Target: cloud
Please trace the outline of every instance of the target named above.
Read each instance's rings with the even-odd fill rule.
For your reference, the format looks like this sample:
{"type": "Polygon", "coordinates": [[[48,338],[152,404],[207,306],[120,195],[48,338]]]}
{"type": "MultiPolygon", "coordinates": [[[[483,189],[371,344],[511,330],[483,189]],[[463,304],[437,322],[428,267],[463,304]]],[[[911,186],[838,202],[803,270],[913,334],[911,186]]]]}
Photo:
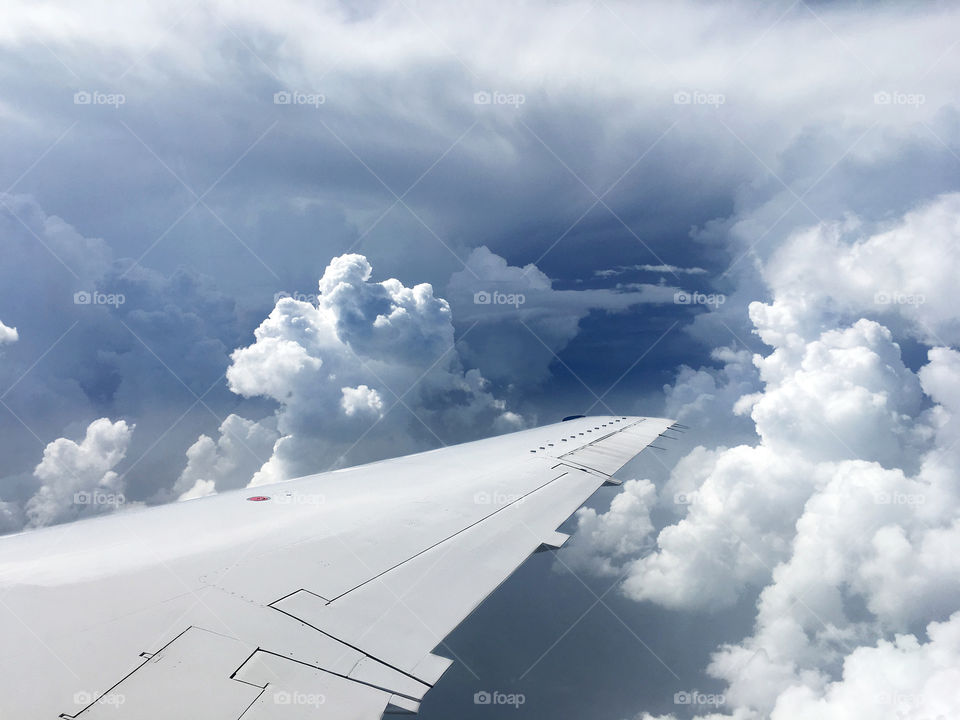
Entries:
{"type": "Polygon", "coordinates": [[[364,384],[354,388],[346,387],[342,388],[341,407],[348,417],[357,414],[369,414],[375,417],[381,417],[384,406],[383,400],[378,392],[364,384]]]}
{"type": "Polygon", "coordinates": [[[654,526],[650,517],[650,512],[656,502],[656,487],[648,480],[628,480],[612,501],[608,512],[599,515],[593,508],[583,508],[577,512],[577,532],[565,546],[562,557],[564,565],[573,571],[586,570],[604,575],[620,575],[623,571],[618,562],[650,548],[654,526]]]}
{"type": "Polygon", "coordinates": [[[343,461],[345,453],[354,461],[381,457],[523,426],[524,420],[487,391],[487,382],[477,370],[464,370],[456,349],[449,305],[435,296],[429,283],[406,288],[398,279],[371,282],[373,268],[364,256],[352,254],[334,258],[321,276],[316,304],[283,297],[255,332],[256,342],[233,352],[227,377],[231,391],[246,397],[264,396],[280,404],[275,416],[280,436],[270,457],[253,478],[254,484],[315,472],[343,461]]]}
{"type": "MultiPolygon", "coordinates": [[[[328,256],[355,243],[384,273],[411,285],[427,278],[438,289],[479,244],[523,267],[533,260],[559,293],[600,269],[623,266],[668,275],[662,268],[708,270],[685,278],[707,281],[734,255],[754,244],[763,259],[797,223],[859,210],[867,222],[955,183],[955,159],[940,145],[956,143],[953,102],[956,58],[948,52],[954,8],[908,13],[887,6],[865,18],[841,4],[816,9],[831,33],[801,4],[783,14],[738,3],[706,16],[698,3],[618,5],[613,13],[540,2],[511,8],[507,24],[483,2],[468,2],[455,13],[441,3],[424,3],[415,18],[382,2],[346,12],[335,3],[306,11],[296,3],[214,2],[214,14],[186,11],[175,34],[165,33],[162,12],[143,2],[103,21],[101,2],[85,0],[47,15],[26,1],[10,4],[0,42],[17,71],[5,79],[3,165],[28,170],[16,187],[39,198],[6,196],[2,232],[15,245],[0,275],[5,322],[23,327],[32,314],[48,309],[18,346],[23,371],[77,318],[68,295],[97,285],[109,291],[128,264],[111,273],[114,261],[133,256],[165,280],[177,274],[216,276],[223,300],[238,299],[234,317],[208,312],[215,304],[177,298],[175,285],[136,279],[151,288],[116,314],[199,396],[215,383],[277,289],[307,289],[328,256]],[[912,81],[927,100],[916,107],[876,104],[872,92],[912,81]],[[82,88],[126,93],[122,109],[73,105],[70,94],[82,88]],[[522,109],[474,105],[473,93],[486,87],[525,94],[522,109]],[[273,93],[285,88],[326,94],[323,108],[274,105],[273,93]],[[783,48],[803,47],[812,61],[784,86],[783,48]],[[677,104],[674,93],[699,90],[726,96],[720,108],[677,104]],[[194,199],[180,181],[201,192],[220,177],[204,206],[185,212],[194,199]],[[399,194],[417,180],[417,187],[395,208],[381,181],[399,194]],[[637,37],[661,60],[653,65],[634,53],[637,37]],[[54,291],[37,303],[36,287],[63,288],[63,299],[54,291]],[[493,23],[503,32],[479,35],[468,29],[493,23]],[[375,53],[365,41],[373,30],[381,40],[375,53]],[[870,87],[862,83],[863,62],[872,69],[870,87]],[[224,129],[222,115],[243,119],[224,129]],[[928,74],[904,74],[921,63],[928,74]]],[[[146,348],[93,307],[86,317],[39,370],[25,381],[11,405],[46,443],[78,417],[137,417],[145,450],[195,400],[146,348]]],[[[535,321],[481,320],[461,344],[462,363],[492,382],[491,392],[532,417],[526,388],[551,382],[550,365],[583,327],[623,341],[604,344],[610,368],[628,368],[638,353],[625,339],[656,315],[637,305],[610,322],[610,304],[631,297],[547,294],[556,304],[535,321]]],[[[178,425],[140,466],[131,488],[144,498],[172,487],[177,475],[168,460],[237,409],[221,384],[205,400],[214,414],[178,425]]],[[[648,359],[700,365],[689,346],[678,352],[671,333],[648,359]]],[[[746,306],[732,302],[697,318],[731,341],[723,322],[746,306]]],[[[36,461],[14,431],[4,452],[18,472],[36,461]]],[[[471,326],[458,315],[478,309],[449,295],[458,333],[471,326]]],[[[639,376],[662,385],[665,368],[657,367],[618,386],[619,395],[639,376]]],[[[761,296],[744,281],[744,303],[761,296]]]]}
{"type": "MultiPolygon", "coordinates": [[[[958,259],[946,246],[955,230],[958,207],[953,196],[937,198],[906,214],[888,230],[844,243],[818,229],[797,234],[764,272],[773,292],[772,302],[751,304],[750,316],[761,339],[775,350],[755,360],[765,387],[762,392],[744,398],[763,444],[795,468],[797,456],[814,465],[788,484],[807,496],[801,507],[767,506],[766,511],[782,519],[775,537],[791,543],[787,552],[767,561],[769,582],[760,595],[753,636],[715,652],[708,672],[727,683],[726,695],[731,706],[791,717],[792,699],[820,697],[842,663],[845,668],[870,644],[892,632],[902,632],[955,612],[960,591],[960,568],[946,549],[960,539],[960,498],[955,488],[957,400],[954,388],[960,377],[956,350],[930,347],[927,362],[916,374],[905,367],[892,330],[929,342],[950,334],[959,315],[954,308],[913,306],[877,309],[873,294],[912,275],[939,297],[948,292],[940,275],[960,271],[958,259]],[[892,329],[862,318],[845,327],[825,329],[861,314],[885,317],[892,329]],[[830,256],[838,273],[829,282],[817,266],[830,256]]],[[[744,512],[735,501],[747,488],[739,484],[726,493],[723,513],[730,523],[744,512]]],[[[736,534],[755,554],[768,545],[738,528],[736,534]]],[[[950,704],[942,689],[927,701],[950,704]]],[[[749,530],[757,527],[757,518],[747,512],[749,530]]],[[[915,284],[896,292],[919,292],[915,284]]],[[[697,496],[711,485],[709,479],[700,486],[697,496]]]]}
{"type": "Polygon", "coordinates": [[[682,424],[696,429],[699,436],[707,436],[718,445],[733,445],[742,442],[754,442],[757,438],[755,427],[749,416],[749,398],[761,388],[760,376],[749,351],[729,347],[713,349],[711,359],[722,364],[720,368],[704,367],[697,369],[682,364],[678,369],[673,383],[664,385],[665,401],[664,414],[682,424]]]}
{"type": "MultiPolygon", "coordinates": [[[[761,716],[774,720],[846,720],[857,717],[888,718],[900,720],[920,720],[955,717],[960,711],[960,693],[957,689],[960,674],[960,613],[955,613],[943,622],[932,622],[925,628],[926,642],[911,634],[897,634],[890,640],[879,639],[875,644],[858,647],[843,659],[840,678],[815,688],[807,684],[793,684],[783,692],[767,716],[739,709],[731,714],[721,713],[697,716],[705,720],[732,718],[739,720],[758,720],[761,716]]],[[[675,720],[675,715],[659,716],[643,713],[635,720],[675,720]]],[[[762,682],[764,678],[754,677],[755,681],[762,682]]]]}
{"type": "Polygon", "coordinates": [[[960,613],[955,613],[947,621],[930,623],[926,630],[929,642],[921,642],[917,637],[908,634],[898,635],[891,641],[880,640],[874,647],[859,647],[843,660],[842,680],[830,683],[820,692],[805,686],[792,686],[781,695],[771,714],[771,720],[837,720],[860,716],[901,718],[905,720],[955,717],[960,711],[960,695],[957,684],[960,678],[960,613]]]}
{"type": "Polygon", "coordinates": [[[773,582],[761,592],[753,636],[721,648],[712,658],[708,672],[728,683],[726,694],[732,704],[769,712],[783,692],[793,685],[805,685],[816,692],[829,681],[836,666],[851,652],[891,631],[900,632],[931,618],[944,617],[955,609],[960,579],[960,569],[943,550],[959,540],[955,498],[944,507],[950,493],[921,479],[906,478],[900,470],[886,470],[874,463],[848,461],[837,466],[824,484],[809,498],[797,522],[791,555],[773,571],[773,582]]]}
{"type": "Polygon", "coordinates": [[[747,586],[761,586],[769,579],[771,567],[789,554],[789,524],[800,512],[810,491],[812,467],[799,456],[791,456],[787,463],[783,456],[764,447],[739,446],[728,450],[709,451],[700,448],[678,464],[672,474],[664,502],[672,502],[687,512],[678,523],[664,527],[656,537],[655,550],[631,563],[622,591],[634,600],[651,600],[669,608],[715,610],[733,605],[747,586]]]}
{"type": "Polygon", "coordinates": [[[681,267],[673,265],[662,264],[658,265],[642,264],[633,267],[640,270],[651,272],[677,274],[705,274],[708,272],[706,269],[698,267],[681,267]]]}
{"type": "Polygon", "coordinates": [[[837,322],[836,318],[873,317],[927,344],[960,343],[960,319],[957,312],[956,272],[960,265],[960,193],[948,193],[927,201],[898,219],[871,230],[853,216],[839,223],[825,223],[794,235],[766,264],[763,274],[768,284],[777,290],[774,304],[751,306],[751,314],[764,341],[781,345],[789,338],[808,339],[828,322],[837,322]],[[785,338],[773,337],[773,332],[787,333],[785,338]]]}
{"type": "MultiPolygon", "coordinates": [[[[905,633],[921,633],[930,622],[929,649],[951,636],[960,595],[960,565],[951,549],[960,541],[960,495],[955,480],[960,464],[955,442],[960,418],[960,353],[949,347],[928,347],[927,362],[915,371],[906,366],[895,333],[930,343],[953,328],[960,311],[943,304],[931,310],[920,306],[877,313],[871,295],[886,283],[915,271],[938,295],[948,291],[940,278],[960,272],[960,261],[946,248],[960,210],[953,197],[941,197],[908,212],[884,231],[824,248],[822,227],[799,232],[762,269],[773,299],[750,305],[750,319],[768,351],[754,354],[751,373],[744,354],[724,348],[714,352],[725,368],[682,368],[667,394],[669,407],[710,424],[734,414],[752,419],[757,438],[751,446],[696,448],[678,463],[660,494],[660,504],[679,513],[679,520],[650,532],[648,507],[634,513],[639,531],[656,537],[652,547],[639,545],[633,557],[615,551],[617,537],[632,538],[620,511],[590,515],[590,526],[606,528],[610,535],[594,531],[583,538],[594,546],[593,572],[607,575],[614,560],[627,572],[622,591],[629,597],[675,609],[710,611],[732,606],[760,590],[752,634],[715,650],[706,671],[725,685],[726,711],[739,718],[841,716],[865,681],[868,658],[875,679],[895,676],[912,653],[922,665],[928,648],[905,633]],[[838,267],[842,281],[828,281],[820,267],[838,267]],[[911,260],[896,257],[913,244],[911,260]],[[890,328],[862,315],[891,320],[890,328]]],[[[906,716],[919,718],[926,709],[956,707],[953,687],[909,674],[887,689],[915,699],[906,716]]],[[[883,689],[878,681],[861,703],[872,708],[883,689]]],[[[900,706],[878,707],[880,716],[892,716],[900,706]]]]}
{"type": "Polygon", "coordinates": [[[43,484],[26,504],[26,515],[31,526],[44,526],[115,510],[124,504],[125,481],[114,469],[126,454],[134,427],[121,420],[114,423],[106,418],[100,418],[89,425],[82,441],[78,443],[67,438],[59,438],[46,446],[42,460],[34,470],[34,476],[43,484]]]}
{"type": "Polygon", "coordinates": [[[21,260],[23,264],[16,268],[7,262],[0,270],[11,306],[15,310],[35,297],[36,288],[29,288],[24,281],[35,278],[59,279],[71,276],[67,288],[76,282],[81,288],[106,272],[112,259],[112,253],[108,244],[101,238],[86,237],[61,217],[46,213],[34,197],[26,194],[0,193],[0,229],[8,240],[7,252],[21,260]],[[9,291],[20,290],[19,295],[9,291]]]}
{"type": "MultiPolygon", "coordinates": [[[[923,459],[920,471],[912,478],[898,468],[887,469],[874,462],[855,460],[820,464],[829,474],[807,501],[797,521],[791,556],[775,569],[772,583],[761,593],[754,635],[739,644],[724,648],[711,660],[711,673],[729,682],[728,694],[736,703],[769,710],[777,701],[778,694],[793,684],[803,684],[816,691],[830,679],[830,668],[858,645],[891,631],[900,632],[932,618],[943,618],[955,611],[960,589],[960,565],[948,549],[960,540],[960,498],[954,481],[960,465],[952,452],[956,435],[938,435],[923,459]],[[855,597],[865,610],[858,613],[850,609],[855,597]]],[[[920,375],[932,400],[939,402],[927,415],[944,428],[957,422],[954,386],[960,379],[957,352],[934,348],[920,375]],[[952,387],[944,397],[944,384],[952,387]]]]}
{"type": "Polygon", "coordinates": [[[16,328],[7,327],[1,320],[0,323],[0,345],[12,343],[16,342],[18,340],[19,336],[16,328]]]}
{"type": "Polygon", "coordinates": [[[222,491],[246,486],[255,474],[271,455],[275,443],[279,436],[274,427],[273,417],[261,422],[252,421],[231,413],[219,427],[219,438],[215,441],[207,435],[201,435],[186,453],[188,461],[171,492],[182,500],[196,498],[222,491]]]}
{"type": "MultiPolygon", "coordinates": [[[[712,449],[698,448],[676,466],[664,491],[664,503],[683,513],[682,520],[659,531],[654,551],[632,562],[622,590],[636,600],[652,600],[671,608],[716,609],[734,604],[748,586],[761,587],[770,579],[772,568],[789,557],[794,526],[810,497],[830,471],[817,462],[850,458],[916,466],[929,431],[917,423],[923,393],[918,378],[904,366],[888,330],[863,319],[845,330],[828,331],[794,355],[779,348],[768,356],[754,358],[763,386],[762,392],[752,393],[751,381],[724,385],[727,398],[721,402],[709,393],[693,397],[695,389],[716,390],[713,371],[681,369],[676,386],[668,392],[668,405],[681,410],[681,417],[727,418],[734,412],[751,415],[760,445],[712,449]],[[693,400],[682,404],[682,396],[693,400]]],[[[743,367],[744,355],[720,350],[717,356],[727,358],[727,378],[750,376],[743,367]]],[[[613,521],[617,514],[599,517],[601,524],[613,521]]]]}
{"type": "MultiPolygon", "coordinates": [[[[919,379],[903,363],[900,350],[888,329],[870,320],[861,319],[849,328],[828,331],[796,351],[790,343],[755,361],[766,389],[755,400],[751,412],[758,433],[771,449],[798,449],[809,459],[857,458],[877,461],[889,466],[915,462],[917,447],[924,444],[924,429],[915,422],[923,404],[919,379]]],[[[758,322],[758,333],[769,339],[766,326],[758,322]]]]}
{"type": "Polygon", "coordinates": [[[637,305],[672,303],[676,288],[663,285],[639,284],[630,292],[608,289],[561,290],[553,289],[553,281],[535,265],[513,266],[485,246],[473,249],[466,261],[464,269],[452,274],[447,290],[458,327],[464,329],[459,344],[465,360],[480,369],[484,376],[496,381],[519,383],[537,383],[549,378],[549,366],[579,332],[581,322],[592,312],[621,313],[637,305]]]}
{"type": "MultiPolygon", "coordinates": [[[[30,331],[5,353],[3,376],[6,403],[19,419],[0,438],[7,473],[14,475],[31,470],[43,445],[61,435],[80,418],[136,417],[139,427],[129,451],[142,460],[127,489],[132,496],[143,500],[173,485],[177,475],[168,462],[169,453],[179,454],[198,433],[196,421],[181,418],[192,405],[219,423],[226,414],[225,403],[237,404],[221,380],[229,360],[229,350],[241,341],[237,306],[210,278],[185,267],[165,274],[115,257],[113,248],[103,239],[86,237],[60,217],[45,212],[35,200],[25,195],[0,195],[0,228],[9,256],[19,260],[0,266],[0,302],[11,325],[29,323],[30,331]],[[42,443],[38,449],[26,425],[42,443]]],[[[18,488],[12,488],[4,500],[13,500],[18,488]]]]}
{"type": "Polygon", "coordinates": [[[594,271],[594,276],[607,278],[619,276],[632,271],[640,271],[676,275],[684,274],[693,275],[698,275],[707,274],[708,270],[698,267],[683,267],[675,265],[665,264],[651,265],[653,264],[633,264],[635,265],[623,266],[623,265],[608,269],[603,269],[594,271]]]}
{"type": "Polygon", "coordinates": [[[3,534],[16,531],[22,528],[24,524],[23,511],[19,504],[11,502],[0,501],[0,534],[3,534]]]}

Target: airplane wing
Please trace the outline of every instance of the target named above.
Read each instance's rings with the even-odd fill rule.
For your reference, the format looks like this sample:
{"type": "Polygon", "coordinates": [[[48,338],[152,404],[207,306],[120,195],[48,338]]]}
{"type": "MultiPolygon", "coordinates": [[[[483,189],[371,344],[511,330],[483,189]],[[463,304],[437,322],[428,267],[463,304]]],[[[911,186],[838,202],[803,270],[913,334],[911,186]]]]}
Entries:
{"type": "Polygon", "coordinates": [[[386,461],[170,505],[126,511],[70,524],[0,538],[0,718],[167,720],[178,717],[211,720],[295,720],[301,718],[375,720],[386,712],[416,712],[420,701],[453,661],[443,656],[442,640],[536,549],[560,547],[567,538],[555,529],[629,460],[674,423],[664,418],[604,417],[583,418],[386,461]]]}

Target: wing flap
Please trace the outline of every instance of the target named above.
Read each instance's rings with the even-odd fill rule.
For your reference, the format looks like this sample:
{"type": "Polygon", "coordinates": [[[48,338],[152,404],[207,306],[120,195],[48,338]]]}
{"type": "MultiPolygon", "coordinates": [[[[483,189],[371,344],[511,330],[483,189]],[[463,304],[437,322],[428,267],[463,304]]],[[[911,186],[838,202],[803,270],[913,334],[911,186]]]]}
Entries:
{"type": "MultiPolygon", "coordinates": [[[[674,421],[658,418],[642,418],[626,426],[602,435],[584,446],[559,456],[559,459],[577,464],[611,476],[620,469],[641,450],[656,440],[662,432],[672,425],[674,421]]],[[[593,431],[600,432],[606,430],[608,426],[596,426],[593,431]]]]}
{"type": "Polygon", "coordinates": [[[62,714],[62,718],[82,720],[114,720],[119,717],[149,720],[182,717],[195,717],[207,720],[237,720],[260,695],[263,689],[231,679],[233,672],[246,653],[244,646],[237,640],[196,628],[189,628],[165,647],[144,661],[137,669],[105,693],[94,699],[76,715],[62,714]]]}
{"type": "Polygon", "coordinates": [[[514,501],[480,523],[438,545],[330,603],[306,592],[293,593],[272,606],[353,646],[391,666],[412,674],[426,655],[435,647],[488,595],[543,543],[557,543],[556,528],[602,484],[602,479],[585,472],[569,470],[535,492],[514,501]]]}
{"type": "Polygon", "coordinates": [[[390,701],[391,693],[380,688],[350,680],[315,667],[265,652],[256,652],[237,674],[237,678],[254,686],[262,684],[263,690],[241,720],[367,720],[380,717],[390,701]]]}

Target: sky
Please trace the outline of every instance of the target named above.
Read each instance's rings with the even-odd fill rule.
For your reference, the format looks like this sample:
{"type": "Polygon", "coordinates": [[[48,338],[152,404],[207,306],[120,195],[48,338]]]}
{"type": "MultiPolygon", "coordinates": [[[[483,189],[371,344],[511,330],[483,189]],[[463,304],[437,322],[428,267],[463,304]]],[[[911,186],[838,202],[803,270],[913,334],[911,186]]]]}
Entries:
{"type": "Polygon", "coordinates": [[[425,700],[421,717],[737,718],[945,718],[960,715],[960,483],[960,302],[959,8],[951,3],[769,2],[355,2],[13,2],[0,9],[0,528],[7,533],[289,478],[548,423],[580,412],[670,416],[690,428],[663,452],[647,451],[622,471],[623,488],[602,490],[565,527],[577,531],[568,548],[532,558],[448,640],[461,659],[425,700]],[[522,709],[474,704],[482,690],[524,694],[522,709]]]}

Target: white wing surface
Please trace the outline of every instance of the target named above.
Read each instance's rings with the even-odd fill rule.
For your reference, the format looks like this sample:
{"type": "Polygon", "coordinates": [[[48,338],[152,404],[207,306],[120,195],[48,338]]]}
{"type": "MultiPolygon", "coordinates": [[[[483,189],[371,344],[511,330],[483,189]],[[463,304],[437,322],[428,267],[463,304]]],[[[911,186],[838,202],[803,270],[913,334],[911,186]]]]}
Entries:
{"type": "Polygon", "coordinates": [[[293,720],[301,718],[376,720],[387,710],[416,712],[420,701],[451,663],[436,646],[533,552],[543,547],[559,547],[566,538],[555,529],[630,459],[672,425],[672,420],[636,417],[589,417],[396,459],[182,503],[125,512],[0,539],[0,719],[159,720],[198,718],[205,720],[293,720]]]}

